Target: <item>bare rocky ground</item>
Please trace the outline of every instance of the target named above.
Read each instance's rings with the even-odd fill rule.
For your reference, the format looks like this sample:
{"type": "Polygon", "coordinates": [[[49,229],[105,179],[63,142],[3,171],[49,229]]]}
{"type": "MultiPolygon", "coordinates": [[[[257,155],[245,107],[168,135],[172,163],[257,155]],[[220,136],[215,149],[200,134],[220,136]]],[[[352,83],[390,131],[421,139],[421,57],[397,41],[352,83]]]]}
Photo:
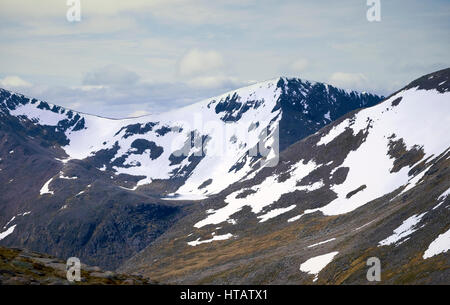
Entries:
{"type": "Polygon", "coordinates": [[[0,247],[0,285],[95,285],[147,285],[156,283],[137,275],[128,275],[102,270],[98,267],[94,266],[81,265],[81,282],[70,283],[66,277],[66,262],[54,257],[47,255],[20,249],[0,247]]]}

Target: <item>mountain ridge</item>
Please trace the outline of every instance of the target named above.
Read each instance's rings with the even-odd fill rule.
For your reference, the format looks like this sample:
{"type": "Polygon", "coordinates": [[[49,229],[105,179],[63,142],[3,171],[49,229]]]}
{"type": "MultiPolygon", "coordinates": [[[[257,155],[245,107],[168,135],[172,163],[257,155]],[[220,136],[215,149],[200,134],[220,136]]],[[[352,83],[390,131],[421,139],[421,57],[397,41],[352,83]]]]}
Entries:
{"type": "MultiPolygon", "coordinates": [[[[157,137],[163,137],[177,129],[183,129],[183,120],[187,122],[187,129],[199,133],[206,132],[202,137],[211,138],[208,132],[196,129],[196,118],[186,118],[185,113],[195,113],[200,116],[203,124],[211,122],[222,123],[220,122],[241,124],[236,128],[243,129],[247,127],[240,123],[243,116],[248,118],[248,112],[255,112],[265,123],[258,121],[244,123],[255,129],[253,139],[265,128],[272,129],[278,115],[277,111],[282,111],[280,123],[280,151],[295,141],[301,138],[346,112],[357,107],[365,107],[376,103],[381,99],[374,95],[342,90],[322,83],[313,83],[299,79],[275,78],[275,79],[231,91],[181,108],[158,115],[149,115],[138,118],[129,118],[121,120],[103,118],[98,116],[80,113],[46,102],[19,96],[8,95],[7,91],[2,91],[3,99],[0,109],[17,117],[30,117],[40,125],[55,127],[64,149],[71,159],[83,159],[89,157],[94,153],[106,149],[114,152],[114,140],[121,148],[119,133],[124,129],[129,130],[123,137],[143,134],[148,148],[167,150],[166,144],[158,148],[156,144],[158,139],[154,137],[148,144],[148,136],[154,126],[157,137]],[[316,94],[320,94],[311,98],[316,101],[324,100],[322,108],[313,109],[315,116],[311,117],[308,109],[310,96],[316,94]],[[327,103],[336,103],[335,111],[330,107],[330,111],[323,113],[323,121],[319,122],[318,111],[324,112],[327,103]],[[299,120],[304,120],[305,131],[292,125],[298,124],[299,120]],[[98,138],[97,142],[87,145],[83,144],[88,138],[98,138]],[[95,131],[95,136],[87,131],[90,124],[95,131]],[[182,120],[181,128],[177,124],[176,120],[182,120]],[[266,106],[272,108],[263,113],[266,106]],[[38,110],[50,110],[43,114],[38,110]],[[291,102],[294,94],[296,101],[291,102]]],[[[112,160],[104,160],[108,163],[116,161],[114,166],[110,166],[110,170],[116,174],[138,172],[137,176],[144,176],[148,170],[148,166],[141,169],[136,165],[142,161],[121,149],[112,160]]],[[[169,173],[177,168],[175,159],[170,156],[162,156],[171,162],[162,165],[167,174],[148,176],[134,187],[150,183],[155,179],[167,179],[174,175],[169,173]]],[[[242,144],[250,147],[242,149],[234,147],[237,143],[217,143],[233,150],[237,149],[241,159],[246,151],[257,142],[245,140],[242,144]]],[[[243,165],[235,158],[229,161],[228,168],[240,170],[243,165]]],[[[181,163],[178,171],[184,167],[197,167],[200,160],[181,163]]],[[[183,192],[197,192],[193,186],[183,192]]],[[[197,187],[201,186],[207,179],[197,182],[197,187]]],[[[183,176],[186,177],[191,174],[189,169],[183,176]]],[[[225,168],[221,174],[226,174],[225,168]]],[[[218,142],[213,138],[213,143],[218,142]]],[[[130,147],[131,143],[124,148],[130,147]]]]}
{"type": "MultiPolygon", "coordinates": [[[[295,141],[328,123],[323,116],[328,110],[322,109],[304,115],[300,92],[312,104],[324,105],[329,103],[336,116],[350,108],[357,108],[380,101],[379,97],[366,94],[362,100],[357,94],[349,95],[342,90],[335,89],[332,94],[327,93],[325,86],[296,82],[284,87],[283,99],[278,110],[272,111],[282,90],[272,82],[255,85],[240,92],[204,102],[202,109],[194,105],[189,113],[193,117],[197,110],[203,113],[207,122],[210,118],[218,127],[239,126],[244,132],[233,137],[215,136],[194,125],[195,117],[185,124],[182,132],[175,130],[177,118],[186,119],[186,110],[165,120],[129,119],[125,121],[101,119],[94,116],[87,116],[46,103],[1,91],[0,113],[0,222],[4,228],[0,231],[4,236],[0,242],[4,246],[24,247],[61,257],[78,256],[86,263],[107,268],[116,268],[125,260],[151,243],[183,217],[195,210],[196,199],[204,198],[206,190],[210,194],[238,181],[252,168],[257,168],[262,156],[251,157],[249,152],[260,140],[262,132],[274,133],[277,121],[287,122],[284,127],[299,133],[291,135],[281,130],[280,134],[286,143],[295,141]],[[207,149],[223,140],[234,150],[232,154],[207,157],[201,150],[204,143],[207,149]],[[189,196],[166,198],[183,187],[189,196]],[[184,147],[187,153],[178,156],[173,153],[184,147]],[[173,148],[171,143],[181,136],[181,141],[173,148]],[[291,92],[296,92],[292,100],[288,98],[291,92]],[[313,94],[306,96],[306,88],[313,94]]],[[[263,138],[262,144],[272,146],[271,137],[263,138]]]]}
{"type": "Polygon", "coordinates": [[[281,153],[280,162],[276,167],[262,169],[254,174],[251,179],[240,181],[212,198],[203,201],[202,206],[183,218],[148,247],[126,262],[120,270],[136,271],[168,283],[227,284],[310,284],[316,281],[320,284],[366,284],[366,260],[370,257],[377,257],[381,259],[383,283],[393,284],[444,283],[450,274],[450,256],[446,253],[450,246],[447,238],[449,231],[450,143],[448,139],[449,114],[450,68],[421,77],[405,86],[380,104],[351,112],[307,137],[295,143],[281,153]],[[307,268],[311,261],[326,254],[333,254],[330,263],[313,272],[307,268]],[[434,87],[428,84],[429,79],[433,81],[434,87]]]}

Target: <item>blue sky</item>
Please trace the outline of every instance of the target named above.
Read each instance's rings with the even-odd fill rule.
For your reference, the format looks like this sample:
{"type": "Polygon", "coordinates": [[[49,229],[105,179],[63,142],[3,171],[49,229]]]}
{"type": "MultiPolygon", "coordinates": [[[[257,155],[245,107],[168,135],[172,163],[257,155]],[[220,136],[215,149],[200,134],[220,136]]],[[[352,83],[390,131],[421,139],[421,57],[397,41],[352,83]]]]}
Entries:
{"type": "Polygon", "coordinates": [[[81,22],[68,23],[66,0],[0,0],[0,86],[77,110],[117,118],[165,111],[256,82],[283,76],[292,76],[329,83],[345,88],[361,90],[387,95],[423,74],[449,67],[450,33],[450,1],[381,0],[381,22],[367,22],[366,13],[369,8],[365,0],[309,1],[229,0],[225,1],[151,0],[81,0],[81,22]]]}

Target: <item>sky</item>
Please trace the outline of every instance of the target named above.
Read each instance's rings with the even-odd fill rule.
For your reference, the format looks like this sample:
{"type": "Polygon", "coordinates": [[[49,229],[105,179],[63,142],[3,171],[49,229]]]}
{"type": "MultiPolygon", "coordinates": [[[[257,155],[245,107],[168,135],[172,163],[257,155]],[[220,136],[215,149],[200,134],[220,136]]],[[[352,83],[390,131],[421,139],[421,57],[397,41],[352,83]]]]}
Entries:
{"type": "Polygon", "coordinates": [[[372,92],[386,96],[422,75],[450,66],[450,0],[380,0],[380,21],[368,22],[367,12],[373,5],[368,5],[366,0],[223,0],[79,0],[81,21],[69,22],[67,12],[74,7],[76,0],[0,0],[0,87],[80,111],[113,118],[131,117],[167,111],[258,82],[285,76],[329,83],[347,89],[372,92]]]}

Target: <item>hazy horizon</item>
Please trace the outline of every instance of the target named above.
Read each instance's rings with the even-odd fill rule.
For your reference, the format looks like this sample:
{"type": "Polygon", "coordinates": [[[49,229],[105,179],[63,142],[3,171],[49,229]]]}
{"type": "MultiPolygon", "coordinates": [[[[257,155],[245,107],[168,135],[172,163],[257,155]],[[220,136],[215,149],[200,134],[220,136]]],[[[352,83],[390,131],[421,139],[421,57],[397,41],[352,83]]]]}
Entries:
{"type": "Polygon", "coordinates": [[[265,1],[246,0],[217,1],[157,0],[149,1],[137,0],[115,3],[104,0],[80,1],[81,21],[69,22],[66,16],[70,8],[65,1],[43,0],[37,5],[25,0],[4,0],[0,5],[1,26],[0,35],[1,42],[0,53],[2,69],[0,73],[0,87],[18,92],[79,111],[107,117],[118,118],[163,112],[257,82],[284,76],[328,83],[342,88],[369,92],[386,96],[419,76],[449,67],[448,54],[450,47],[450,10],[446,1],[381,1],[381,21],[369,22],[366,16],[369,7],[365,0],[327,1],[265,1]]]}

